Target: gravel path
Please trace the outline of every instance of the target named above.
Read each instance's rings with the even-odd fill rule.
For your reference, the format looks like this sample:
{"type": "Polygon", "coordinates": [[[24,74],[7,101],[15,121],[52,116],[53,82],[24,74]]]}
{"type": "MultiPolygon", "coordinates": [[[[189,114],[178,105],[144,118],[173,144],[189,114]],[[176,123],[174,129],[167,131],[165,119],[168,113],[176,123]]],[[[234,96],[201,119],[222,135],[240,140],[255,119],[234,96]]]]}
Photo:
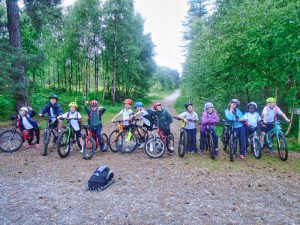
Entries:
{"type": "MultiPolygon", "coordinates": [[[[149,159],[141,149],[129,155],[115,154],[110,152],[102,153],[97,153],[91,161],[82,160],[76,148],[67,159],[60,159],[54,149],[47,157],[43,157],[35,150],[21,150],[12,154],[0,153],[0,193],[0,224],[71,224],[215,224],[300,224],[300,175],[290,172],[279,174],[275,172],[269,173],[269,168],[261,168],[261,170],[239,172],[230,168],[241,163],[228,164],[230,169],[219,171],[210,169],[204,164],[197,164],[199,156],[188,156],[181,160],[177,155],[171,156],[167,155],[160,159],[149,159]],[[114,170],[116,182],[103,192],[90,192],[84,190],[84,186],[95,168],[101,165],[107,165],[114,170]]],[[[173,103],[180,92],[177,92],[162,102],[174,113],[173,103]]],[[[174,122],[173,127],[176,138],[179,124],[174,122]]],[[[207,157],[208,163],[212,163],[207,157]]]]}

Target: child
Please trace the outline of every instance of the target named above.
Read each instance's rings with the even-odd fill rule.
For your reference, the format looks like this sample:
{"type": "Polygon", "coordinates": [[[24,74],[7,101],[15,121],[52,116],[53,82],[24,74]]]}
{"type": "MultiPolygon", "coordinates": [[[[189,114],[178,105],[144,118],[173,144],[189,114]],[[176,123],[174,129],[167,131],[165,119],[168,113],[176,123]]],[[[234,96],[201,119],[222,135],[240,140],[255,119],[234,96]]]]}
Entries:
{"type": "Polygon", "coordinates": [[[106,112],[106,108],[102,107],[98,107],[98,103],[96,100],[92,100],[90,103],[90,109],[87,107],[88,101],[85,102],[85,110],[88,115],[88,124],[93,127],[91,127],[91,130],[97,134],[97,136],[101,151],[107,151],[107,144],[105,144],[103,143],[101,135],[102,131],[102,123],[101,119],[102,115],[106,112]]]}
{"type": "MultiPolygon", "coordinates": [[[[169,112],[165,109],[162,108],[162,104],[159,102],[157,102],[153,104],[154,111],[150,109],[147,110],[148,113],[152,116],[158,117],[157,118],[158,127],[163,131],[163,133],[167,136],[169,136],[171,133],[170,129],[170,125],[173,121],[172,117],[169,112]]],[[[169,146],[169,148],[167,148],[171,154],[175,152],[174,151],[173,146],[169,146]]]]}
{"type": "Polygon", "coordinates": [[[58,131],[61,132],[61,121],[57,120],[57,116],[61,115],[62,114],[62,110],[59,104],[58,103],[58,96],[54,94],[49,97],[50,101],[40,110],[39,115],[39,116],[43,116],[46,112],[48,115],[50,120],[52,121],[53,125],[55,128],[58,127],[58,131]]]}
{"type": "Polygon", "coordinates": [[[177,116],[186,122],[186,129],[188,142],[187,143],[187,153],[195,153],[197,152],[196,139],[197,131],[196,127],[196,123],[199,119],[198,118],[198,114],[194,111],[192,102],[188,101],[189,102],[186,102],[184,106],[186,110],[186,111],[177,116]]]}
{"type": "MultiPolygon", "coordinates": [[[[82,117],[80,113],[76,110],[77,108],[77,103],[75,102],[70,102],[68,106],[70,107],[70,111],[65,113],[64,114],[57,117],[57,119],[63,118],[66,119],[70,120],[70,124],[74,130],[75,131],[76,139],[79,140],[80,143],[83,149],[83,143],[84,145],[82,138],[79,137],[81,137],[80,126],[80,122],[82,119],[82,117]]],[[[80,152],[82,153],[82,148],[80,152]]]]}
{"type": "Polygon", "coordinates": [[[134,115],[133,111],[131,109],[132,104],[132,100],[130,99],[125,99],[124,104],[125,108],[123,109],[116,115],[112,118],[111,122],[114,122],[117,117],[122,116],[122,122],[125,130],[127,130],[129,129],[130,121],[131,120],[133,115],[134,115]]]}
{"type": "Polygon", "coordinates": [[[33,132],[35,133],[36,137],[37,140],[35,145],[33,146],[38,149],[39,149],[40,145],[39,146],[40,135],[40,131],[37,122],[32,119],[36,114],[31,107],[21,107],[19,111],[18,119],[20,123],[21,132],[22,132],[26,129],[27,130],[29,130],[30,137],[31,137],[28,141],[28,143],[26,147],[27,149],[31,147],[32,146],[31,144],[33,140],[33,132]]]}
{"type": "MultiPolygon", "coordinates": [[[[261,129],[261,135],[260,139],[261,145],[263,148],[265,134],[271,130],[274,126],[275,125],[271,123],[274,123],[277,119],[277,115],[281,115],[289,124],[290,120],[287,117],[276,104],[276,99],[271,97],[266,100],[267,105],[264,108],[262,112],[262,117],[263,125],[261,129]]],[[[273,150],[272,146],[269,146],[271,154],[274,154],[274,150],[273,150]]]]}
{"type": "Polygon", "coordinates": [[[248,112],[244,114],[243,118],[247,121],[247,123],[245,127],[245,131],[246,147],[248,146],[248,139],[251,134],[256,130],[257,130],[258,124],[261,123],[261,119],[260,115],[256,112],[257,106],[258,105],[254,102],[251,102],[247,104],[248,112]]]}
{"type": "MultiPolygon", "coordinates": [[[[246,149],[245,128],[242,122],[244,121],[243,116],[243,114],[238,108],[240,104],[239,100],[235,99],[232,99],[229,104],[228,107],[225,112],[225,115],[228,120],[233,122],[234,123],[233,125],[235,132],[236,130],[237,138],[239,139],[240,151],[240,158],[244,160],[246,149]]],[[[234,151],[235,153],[237,149],[234,149],[234,151]]]]}
{"type": "Polygon", "coordinates": [[[213,126],[220,121],[219,120],[218,114],[214,108],[214,107],[213,103],[209,102],[208,101],[205,105],[204,110],[205,110],[202,115],[201,121],[200,136],[200,154],[204,154],[203,153],[205,146],[205,130],[208,124],[212,132],[213,137],[213,141],[215,153],[215,157],[217,158],[219,157],[218,142],[218,137],[213,126]]]}

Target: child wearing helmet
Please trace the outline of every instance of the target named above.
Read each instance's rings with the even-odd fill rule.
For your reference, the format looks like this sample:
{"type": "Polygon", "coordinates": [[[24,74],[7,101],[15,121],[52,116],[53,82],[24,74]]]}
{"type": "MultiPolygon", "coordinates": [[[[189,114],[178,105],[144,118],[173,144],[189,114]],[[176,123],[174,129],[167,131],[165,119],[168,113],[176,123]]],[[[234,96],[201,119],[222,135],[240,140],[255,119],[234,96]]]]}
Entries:
{"type": "Polygon", "coordinates": [[[42,116],[47,113],[49,117],[49,120],[51,120],[53,124],[54,127],[58,127],[59,133],[61,130],[61,121],[57,120],[57,116],[61,115],[62,114],[62,110],[59,104],[58,103],[58,96],[54,94],[53,94],[49,96],[49,101],[39,112],[39,116],[42,116]]]}
{"type": "Polygon", "coordinates": [[[98,107],[98,103],[96,100],[92,100],[91,102],[90,100],[90,108],[87,106],[89,102],[87,101],[85,101],[85,110],[88,115],[88,123],[91,127],[92,132],[94,132],[98,135],[97,136],[101,151],[107,151],[107,144],[103,143],[101,135],[102,133],[102,115],[106,112],[106,108],[102,107],[98,107]]]}
{"type": "Polygon", "coordinates": [[[197,148],[196,142],[197,131],[196,126],[196,122],[199,120],[198,115],[194,110],[193,107],[193,103],[189,101],[184,104],[186,111],[177,116],[186,122],[186,130],[188,142],[187,143],[187,153],[196,153],[198,149],[197,148]]]}
{"type": "MultiPolygon", "coordinates": [[[[263,110],[262,113],[262,119],[263,125],[261,129],[261,134],[260,139],[261,145],[263,148],[264,138],[266,133],[273,129],[274,125],[273,123],[277,120],[277,115],[281,115],[287,122],[291,122],[290,121],[287,117],[282,111],[276,104],[276,99],[272,97],[271,97],[266,100],[266,105],[263,110]]],[[[271,154],[275,153],[274,152],[271,146],[269,146],[271,154]]]]}
{"type": "Polygon", "coordinates": [[[258,105],[254,102],[250,102],[249,104],[248,102],[247,109],[248,109],[247,113],[245,113],[243,117],[246,122],[245,131],[245,136],[247,144],[246,147],[248,144],[248,139],[251,134],[256,130],[257,130],[258,125],[261,123],[261,118],[259,114],[259,113],[256,112],[257,106],[258,105]]]}
{"type": "Polygon", "coordinates": [[[213,141],[215,152],[215,156],[217,159],[219,155],[218,144],[218,137],[216,133],[214,128],[215,124],[219,122],[219,119],[217,111],[214,108],[214,107],[213,103],[209,102],[208,101],[205,105],[203,114],[202,115],[201,119],[200,138],[200,154],[203,154],[205,146],[205,130],[208,124],[212,132],[213,137],[213,141]]]}
{"type": "MultiPolygon", "coordinates": [[[[77,103],[75,102],[70,102],[68,106],[70,107],[70,111],[63,114],[57,117],[59,119],[63,118],[64,119],[70,120],[70,123],[72,127],[74,130],[76,137],[77,141],[78,139],[80,143],[83,148],[83,143],[84,145],[82,138],[80,138],[81,136],[80,128],[81,130],[80,123],[81,119],[82,121],[82,117],[81,115],[77,110],[77,103]]],[[[82,154],[82,150],[81,148],[81,152],[82,154]]]]}
{"type": "Polygon", "coordinates": [[[36,121],[32,119],[36,114],[31,107],[21,107],[19,111],[18,119],[20,123],[20,128],[22,133],[25,129],[28,130],[29,130],[30,138],[26,147],[27,149],[31,147],[32,145],[33,137],[33,133],[34,131],[37,141],[36,139],[36,144],[33,146],[38,149],[39,149],[40,145],[39,146],[40,136],[40,131],[38,125],[36,121]]]}
{"type": "MultiPolygon", "coordinates": [[[[238,141],[239,139],[240,153],[240,157],[242,160],[245,156],[246,150],[245,128],[243,123],[244,121],[243,114],[238,108],[240,104],[239,100],[235,99],[232,99],[229,104],[228,107],[229,108],[225,110],[225,116],[229,121],[233,122],[233,127],[237,135],[238,141]]],[[[234,152],[238,151],[237,150],[237,145],[235,150],[234,148],[234,152]]]]}
{"type": "Polygon", "coordinates": [[[122,116],[122,121],[124,128],[125,129],[129,129],[130,122],[134,114],[132,110],[131,109],[133,101],[130,99],[125,99],[123,103],[124,103],[124,109],[123,109],[116,115],[112,118],[111,122],[113,122],[115,121],[117,117],[122,116]]]}

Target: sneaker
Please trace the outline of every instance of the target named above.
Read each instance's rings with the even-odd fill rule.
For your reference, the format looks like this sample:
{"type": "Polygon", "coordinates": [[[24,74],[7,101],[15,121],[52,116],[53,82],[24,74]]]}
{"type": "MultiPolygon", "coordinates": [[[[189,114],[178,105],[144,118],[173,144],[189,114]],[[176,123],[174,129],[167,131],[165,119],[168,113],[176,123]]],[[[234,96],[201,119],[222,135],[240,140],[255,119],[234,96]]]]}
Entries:
{"type": "Polygon", "coordinates": [[[80,151],[81,154],[83,154],[83,145],[80,151]]]}
{"type": "Polygon", "coordinates": [[[199,153],[202,157],[202,154],[203,156],[204,150],[200,150],[199,153]]]}
{"type": "Polygon", "coordinates": [[[108,148],[107,144],[103,144],[103,148],[102,146],[101,151],[105,152],[109,149],[108,148]]]}
{"type": "Polygon", "coordinates": [[[39,150],[40,146],[39,144],[35,144],[34,146],[37,150],[38,148],[39,150]]]}
{"type": "Polygon", "coordinates": [[[145,144],[144,142],[143,143],[139,143],[141,144],[138,146],[139,149],[144,148],[145,144]]]}
{"type": "Polygon", "coordinates": [[[241,154],[240,157],[240,159],[244,159],[245,157],[245,156],[241,154]]]}

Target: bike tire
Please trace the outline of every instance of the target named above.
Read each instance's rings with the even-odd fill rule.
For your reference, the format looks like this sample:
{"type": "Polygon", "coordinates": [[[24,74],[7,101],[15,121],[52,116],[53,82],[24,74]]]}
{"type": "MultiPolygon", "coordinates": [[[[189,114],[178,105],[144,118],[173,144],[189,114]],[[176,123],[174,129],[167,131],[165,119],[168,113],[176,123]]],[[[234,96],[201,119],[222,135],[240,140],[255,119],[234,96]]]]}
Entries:
{"type": "Polygon", "coordinates": [[[117,137],[116,147],[118,150],[119,151],[124,154],[127,153],[131,153],[137,148],[138,144],[138,140],[136,136],[133,132],[127,131],[122,131],[117,137]],[[128,137],[131,133],[131,137],[129,139],[128,137]],[[128,139],[130,140],[127,140],[128,139]]]}
{"type": "Polygon", "coordinates": [[[285,137],[284,138],[283,134],[279,133],[278,136],[277,142],[277,146],[279,157],[282,161],[286,161],[288,158],[288,149],[285,137]]]}
{"type": "Polygon", "coordinates": [[[222,134],[221,138],[222,146],[223,150],[226,150],[229,143],[228,144],[227,133],[227,128],[224,128],[222,134]]]}
{"type": "Polygon", "coordinates": [[[23,143],[23,139],[21,133],[17,131],[11,130],[6,130],[0,134],[0,148],[3,152],[10,153],[18,151],[21,147],[23,143]],[[13,145],[8,146],[6,145],[11,144],[13,145]],[[10,141],[8,140],[11,139],[10,141]],[[13,144],[12,142],[13,140],[13,144]]]}
{"type": "Polygon", "coordinates": [[[64,131],[60,133],[58,137],[57,146],[58,155],[62,158],[66,158],[69,154],[71,150],[71,145],[70,138],[68,138],[68,132],[66,131],[64,131]]]}
{"type": "Polygon", "coordinates": [[[44,132],[44,140],[43,138],[44,147],[42,152],[42,156],[47,156],[48,145],[49,145],[51,137],[51,130],[47,129],[45,129],[44,132]]]}
{"type": "Polygon", "coordinates": [[[108,141],[108,145],[110,149],[113,153],[117,153],[118,151],[117,147],[116,146],[116,141],[119,134],[120,133],[119,130],[114,130],[114,132],[113,130],[109,136],[108,141]]]}
{"type": "Polygon", "coordinates": [[[210,156],[210,158],[214,160],[215,158],[215,154],[213,141],[213,137],[211,133],[208,133],[206,137],[207,146],[210,156]]]}
{"type": "Polygon", "coordinates": [[[232,134],[230,135],[229,144],[229,151],[230,161],[233,162],[234,162],[234,160],[236,152],[235,153],[236,149],[237,145],[236,147],[237,142],[236,137],[235,139],[234,134],[232,134]]]}
{"type": "Polygon", "coordinates": [[[101,136],[104,149],[102,149],[100,150],[107,151],[108,141],[109,143],[108,139],[109,141],[107,134],[106,133],[102,133],[101,136]]]}
{"type": "Polygon", "coordinates": [[[167,149],[169,153],[174,153],[174,137],[173,133],[170,133],[167,138],[167,149]]]}
{"type": "MultiPolygon", "coordinates": [[[[88,136],[88,131],[86,127],[85,126],[81,126],[80,130],[81,136],[81,137],[85,137],[88,136]]],[[[80,150],[81,150],[83,146],[82,146],[80,142],[80,138],[79,138],[77,139],[76,140],[77,144],[80,150]]]]}
{"type": "Polygon", "coordinates": [[[94,138],[87,136],[84,140],[83,148],[83,152],[82,154],[84,159],[89,160],[92,158],[95,153],[96,149],[96,140],[95,142],[94,138]]]}
{"type": "Polygon", "coordinates": [[[258,137],[254,137],[251,144],[251,148],[255,158],[258,159],[260,159],[262,155],[262,150],[259,138],[258,137]]]}
{"type": "Polygon", "coordinates": [[[152,138],[148,139],[145,145],[145,151],[147,155],[151,158],[159,158],[163,156],[165,152],[166,148],[166,147],[163,141],[159,138],[155,137],[156,138],[152,138]]]}
{"type": "Polygon", "coordinates": [[[185,130],[183,128],[182,130],[181,128],[180,135],[178,146],[178,153],[179,157],[183,158],[186,152],[187,144],[187,134],[185,130]]]}

